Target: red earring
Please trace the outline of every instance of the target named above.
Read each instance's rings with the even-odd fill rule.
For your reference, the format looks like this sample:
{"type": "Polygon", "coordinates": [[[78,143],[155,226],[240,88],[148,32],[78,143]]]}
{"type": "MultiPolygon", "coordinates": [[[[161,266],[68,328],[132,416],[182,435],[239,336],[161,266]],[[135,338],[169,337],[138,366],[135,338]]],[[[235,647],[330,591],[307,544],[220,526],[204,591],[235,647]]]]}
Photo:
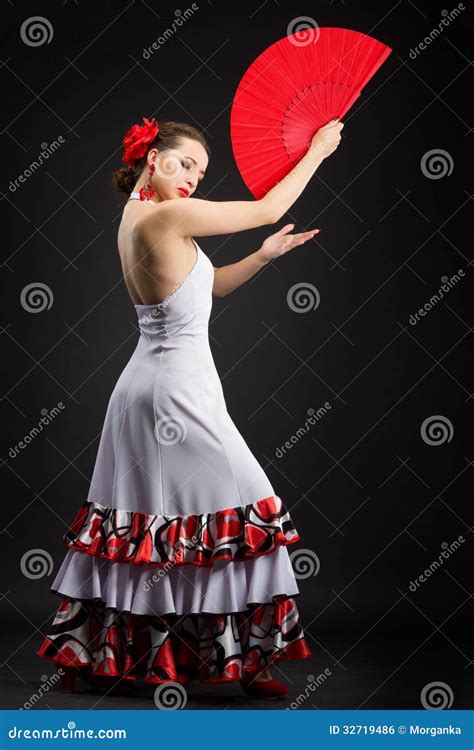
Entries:
{"type": "Polygon", "coordinates": [[[151,181],[151,178],[155,171],[155,164],[153,163],[149,165],[149,176],[148,181],[145,186],[141,188],[139,192],[140,200],[147,200],[151,198],[156,192],[151,181]]]}

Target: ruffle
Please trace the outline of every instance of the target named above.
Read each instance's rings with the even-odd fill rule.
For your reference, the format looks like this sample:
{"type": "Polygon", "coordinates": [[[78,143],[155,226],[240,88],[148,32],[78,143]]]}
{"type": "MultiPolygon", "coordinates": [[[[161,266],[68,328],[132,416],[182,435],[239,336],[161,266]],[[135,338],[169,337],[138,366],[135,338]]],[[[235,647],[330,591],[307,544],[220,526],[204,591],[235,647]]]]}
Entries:
{"type": "Polygon", "coordinates": [[[69,549],[57,573],[50,590],[57,594],[77,599],[102,601],[106,607],[129,611],[135,614],[150,615],[206,613],[229,613],[245,610],[249,603],[257,602],[262,603],[270,602],[276,594],[298,595],[299,590],[293,571],[287,548],[281,546],[276,549],[272,555],[260,556],[244,561],[236,565],[230,560],[217,560],[212,567],[194,566],[173,566],[149,569],[145,566],[136,566],[90,556],[74,549],[69,549]]]}
{"type": "Polygon", "coordinates": [[[272,496],[248,505],[229,508],[210,513],[189,515],[161,516],[110,508],[88,500],[82,505],[64,539],[69,547],[100,557],[122,562],[160,566],[168,564],[183,565],[212,566],[215,561],[225,559],[240,561],[271,553],[280,545],[288,545],[298,541],[299,537],[289,513],[279,497],[272,496]]]}
{"type": "Polygon", "coordinates": [[[143,680],[148,683],[177,682],[185,684],[194,679],[208,683],[219,683],[236,681],[282,659],[306,659],[312,655],[305,640],[296,605],[292,597],[280,595],[270,603],[250,605],[245,611],[232,614],[198,614],[154,616],[138,615],[107,608],[96,602],[82,602],[66,596],[61,602],[49,632],[36,654],[62,665],[84,668],[94,675],[121,677],[128,680],[143,680]]]}

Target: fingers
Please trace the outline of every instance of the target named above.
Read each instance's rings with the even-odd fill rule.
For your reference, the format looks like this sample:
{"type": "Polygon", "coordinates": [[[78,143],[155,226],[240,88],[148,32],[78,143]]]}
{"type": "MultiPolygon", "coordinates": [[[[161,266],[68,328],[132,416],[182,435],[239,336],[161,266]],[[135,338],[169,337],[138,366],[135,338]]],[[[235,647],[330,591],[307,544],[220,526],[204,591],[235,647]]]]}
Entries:
{"type": "Polygon", "coordinates": [[[299,234],[294,236],[304,237],[308,237],[308,238],[320,232],[320,229],[312,229],[314,230],[309,230],[305,232],[299,234]]]}
{"type": "Polygon", "coordinates": [[[310,230],[306,232],[296,234],[292,236],[293,240],[294,240],[295,244],[302,244],[310,239],[320,232],[320,229],[313,229],[315,230],[310,230]]]}
{"type": "MultiPolygon", "coordinates": [[[[314,229],[292,235],[290,235],[292,241],[306,241],[314,236],[321,231],[319,228],[318,229],[314,229]]],[[[288,234],[289,231],[295,227],[295,224],[287,224],[278,231],[274,235],[281,235],[288,234]]]]}
{"type": "Polygon", "coordinates": [[[284,226],[274,234],[280,235],[288,233],[288,232],[292,230],[295,226],[294,222],[293,224],[288,224],[284,226]]]}
{"type": "Polygon", "coordinates": [[[317,229],[308,230],[304,232],[297,233],[291,236],[295,238],[308,237],[312,236],[317,233],[321,231],[319,228],[315,228],[317,229]]]}
{"type": "Polygon", "coordinates": [[[341,131],[344,126],[344,123],[340,122],[338,118],[334,118],[331,120],[324,126],[320,129],[328,129],[336,128],[341,131]]]}
{"type": "Polygon", "coordinates": [[[335,118],[331,120],[319,129],[327,129],[333,127],[337,124],[338,118],[335,118]]]}

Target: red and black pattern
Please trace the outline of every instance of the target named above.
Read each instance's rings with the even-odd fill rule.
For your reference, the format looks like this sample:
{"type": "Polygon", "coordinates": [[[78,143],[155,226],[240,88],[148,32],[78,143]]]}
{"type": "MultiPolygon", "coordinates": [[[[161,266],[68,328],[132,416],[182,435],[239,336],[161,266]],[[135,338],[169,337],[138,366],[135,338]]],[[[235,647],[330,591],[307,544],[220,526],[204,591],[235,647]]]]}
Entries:
{"type": "Polygon", "coordinates": [[[37,652],[38,656],[53,660],[61,665],[85,668],[93,675],[121,677],[128,680],[141,679],[148,683],[177,682],[184,684],[196,679],[200,682],[219,683],[236,681],[282,659],[307,659],[311,653],[305,640],[296,605],[292,596],[276,595],[271,603],[251,604],[246,611],[229,614],[168,614],[161,616],[140,615],[105,607],[103,602],[81,601],[68,597],[63,597],[48,635],[37,652]]]}
{"type": "Polygon", "coordinates": [[[300,540],[289,513],[280,498],[272,496],[246,506],[229,508],[206,514],[161,516],[109,508],[87,500],[80,509],[64,539],[68,546],[92,555],[117,561],[158,566],[171,562],[178,565],[212,566],[215,560],[229,559],[239,561],[271,553],[280,545],[288,545],[300,540]]]}

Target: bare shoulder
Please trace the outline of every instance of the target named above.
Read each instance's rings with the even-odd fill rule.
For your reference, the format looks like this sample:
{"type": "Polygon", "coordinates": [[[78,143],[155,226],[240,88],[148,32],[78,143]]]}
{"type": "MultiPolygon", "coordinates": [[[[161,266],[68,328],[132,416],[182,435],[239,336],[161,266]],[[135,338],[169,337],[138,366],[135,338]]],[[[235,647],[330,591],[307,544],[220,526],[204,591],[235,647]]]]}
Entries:
{"type": "MultiPolygon", "coordinates": [[[[131,221],[131,234],[133,243],[139,254],[148,257],[149,261],[167,265],[176,263],[176,249],[181,246],[184,248],[192,246],[192,238],[179,233],[179,222],[170,220],[168,204],[173,203],[175,199],[169,199],[158,205],[151,207],[147,205],[137,209],[136,214],[131,221]]],[[[177,199],[176,203],[184,202],[184,199],[177,199]]]]}
{"type": "Polygon", "coordinates": [[[217,235],[237,232],[275,222],[276,218],[270,211],[265,198],[247,201],[214,201],[191,197],[168,199],[153,207],[148,215],[142,214],[137,222],[137,231],[141,237],[148,237],[156,232],[168,231],[181,238],[217,235]]]}
{"type": "Polygon", "coordinates": [[[176,199],[168,199],[160,204],[155,205],[151,208],[147,206],[148,211],[146,213],[141,211],[137,218],[135,226],[137,237],[143,239],[158,232],[170,231],[176,236],[181,237],[190,236],[185,225],[185,218],[195,212],[200,210],[207,201],[201,199],[191,198],[178,198],[176,199]]]}
{"type": "Polygon", "coordinates": [[[166,204],[173,201],[167,200],[160,205],[152,206],[143,206],[148,210],[138,211],[138,215],[134,218],[132,231],[134,241],[138,244],[148,249],[155,249],[164,247],[180,238],[179,233],[174,230],[175,221],[170,220],[169,211],[166,204]]]}

